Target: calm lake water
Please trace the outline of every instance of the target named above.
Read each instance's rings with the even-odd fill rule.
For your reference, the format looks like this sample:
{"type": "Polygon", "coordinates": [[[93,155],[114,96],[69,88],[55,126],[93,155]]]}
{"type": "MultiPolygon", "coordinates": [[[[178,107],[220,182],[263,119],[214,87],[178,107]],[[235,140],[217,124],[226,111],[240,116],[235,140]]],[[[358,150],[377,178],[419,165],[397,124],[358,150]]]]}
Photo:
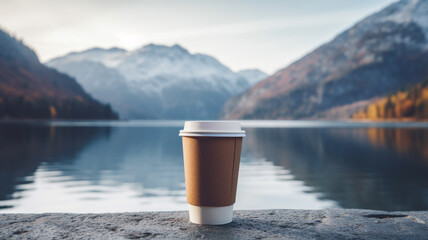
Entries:
{"type": "MultiPolygon", "coordinates": [[[[99,212],[187,210],[181,142],[178,132],[183,126],[183,121],[124,121],[116,122],[0,122],[0,212],[99,212]]],[[[364,123],[301,121],[243,121],[247,135],[244,142],[239,177],[236,209],[264,209],[273,208],[306,209],[339,208],[357,208],[387,210],[428,210],[428,123],[364,123]]]]}

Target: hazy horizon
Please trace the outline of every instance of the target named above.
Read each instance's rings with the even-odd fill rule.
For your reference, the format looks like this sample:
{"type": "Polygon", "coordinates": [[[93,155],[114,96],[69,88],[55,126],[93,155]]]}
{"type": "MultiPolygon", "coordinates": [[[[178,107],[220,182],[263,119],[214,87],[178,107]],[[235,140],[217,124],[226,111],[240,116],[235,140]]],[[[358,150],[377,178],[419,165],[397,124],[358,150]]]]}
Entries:
{"type": "Polygon", "coordinates": [[[75,51],[80,51],[95,47],[107,48],[116,47],[133,50],[149,43],[168,45],[179,44],[193,53],[200,53],[213,56],[235,71],[252,68],[257,68],[270,74],[291,63],[365,17],[381,9],[395,0],[367,0],[356,2],[334,0],[297,2],[293,1],[237,1],[230,3],[221,1],[211,2],[185,1],[175,2],[167,1],[124,1],[120,2],[98,0],[65,2],[45,0],[41,2],[31,2],[19,1],[3,2],[0,11],[0,26],[23,41],[35,50],[42,62],[75,51]]]}

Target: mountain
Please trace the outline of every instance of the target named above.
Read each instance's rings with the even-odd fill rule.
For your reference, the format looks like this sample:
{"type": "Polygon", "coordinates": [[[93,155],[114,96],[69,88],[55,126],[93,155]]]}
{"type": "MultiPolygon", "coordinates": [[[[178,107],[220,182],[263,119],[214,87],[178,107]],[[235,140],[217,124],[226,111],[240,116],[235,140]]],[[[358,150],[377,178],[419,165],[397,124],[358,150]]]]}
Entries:
{"type": "Polygon", "coordinates": [[[261,80],[262,80],[269,76],[265,73],[257,69],[248,69],[246,70],[242,70],[237,72],[237,75],[241,77],[242,78],[247,79],[247,80],[251,86],[252,86],[261,80]]]}
{"type": "Polygon", "coordinates": [[[362,20],[327,43],[319,47],[299,60],[262,81],[240,95],[229,100],[225,105],[219,118],[232,119],[265,119],[348,118],[359,109],[368,105],[377,98],[382,97],[403,87],[420,82],[428,73],[428,1],[420,0],[404,0],[393,4],[380,11],[362,20]]]}
{"type": "Polygon", "coordinates": [[[0,118],[12,118],[63,119],[118,119],[117,114],[113,112],[109,105],[102,104],[95,100],[87,93],[83,89],[74,79],[55,70],[47,67],[40,63],[36,54],[21,42],[0,29],[0,118]]]}
{"type": "Polygon", "coordinates": [[[210,56],[202,54],[192,54],[179,45],[168,46],[149,44],[130,52],[119,48],[102,49],[95,48],[80,52],[74,52],[47,62],[47,65],[76,78],[79,83],[90,93],[99,99],[107,103],[111,103],[114,109],[118,111],[122,117],[129,118],[185,119],[211,119],[216,117],[224,103],[231,97],[242,92],[247,89],[254,83],[263,79],[267,75],[257,70],[252,70],[235,73],[216,59],[210,56]]]}

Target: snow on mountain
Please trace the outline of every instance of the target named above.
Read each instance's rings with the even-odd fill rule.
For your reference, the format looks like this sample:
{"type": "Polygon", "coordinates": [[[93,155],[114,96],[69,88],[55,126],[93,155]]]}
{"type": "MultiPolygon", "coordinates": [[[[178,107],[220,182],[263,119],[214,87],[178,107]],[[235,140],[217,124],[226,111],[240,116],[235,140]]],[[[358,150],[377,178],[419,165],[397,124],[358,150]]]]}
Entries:
{"type": "Polygon", "coordinates": [[[167,46],[150,44],[132,51],[116,48],[107,49],[95,48],[80,52],[74,52],[50,61],[46,64],[74,77],[90,92],[102,100],[111,103],[125,118],[136,118],[147,117],[175,119],[193,118],[206,119],[215,118],[225,101],[232,96],[240,93],[248,88],[255,82],[264,77],[263,73],[257,70],[253,70],[235,73],[216,59],[210,56],[202,54],[192,54],[179,45],[167,46]],[[121,83],[119,88],[117,83],[121,83]]]}
{"type": "Polygon", "coordinates": [[[124,60],[119,64],[118,69],[130,80],[142,81],[151,79],[158,76],[169,75],[176,75],[181,77],[179,78],[195,78],[211,76],[221,76],[232,80],[236,80],[236,77],[233,72],[214,58],[203,54],[191,54],[185,49],[178,45],[175,45],[171,47],[149,44],[137,50],[130,52],[124,60]]]}
{"type": "Polygon", "coordinates": [[[427,16],[428,9],[428,5],[425,0],[408,0],[404,1],[401,1],[397,3],[390,6],[383,11],[378,13],[378,16],[374,17],[372,21],[386,22],[390,21],[398,23],[407,23],[414,22],[424,29],[425,34],[428,34],[428,14],[427,16]]]}
{"type": "Polygon", "coordinates": [[[203,83],[208,87],[229,92],[233,94],[244,89],[248,83],[242,82],[236,74],[213,57],[201,54],[191,54],[185,49],[178,45],[171,46],[173,47],[150,44],[127,54],[117,66],[118,71],[122,73],[128,81],[133,82],[140,86],[142,91],[154,91],[161,92],[164,88],[178,83],[185,84],[194,84],[195,79],[198,82],[203,83]],[[152,85],[154,88],[148,90],[152,85]]]}
{"type": "MultiPolygon", "coordinates": [[[[393,4],[374,14],[364,19],[355,25],[352,29],[356,33],[363,33],[372,30],[374,25],[389,24],[401,25],[404,26],[410,24],[415,24],[423,31],[426,38],[428,39],[428,1],[424,0],[403,0],[393,4]]],[[[396,37],[394,40],[399,41],[405,41],[410,40],[405,38],[396,37]]],[[[382,29],[378,29],[379,33],[385,32],[386,28],[382,29]]],[[[425,45],[425,47],[428,47],[428,40],[425,45]]]]}
{"type": "Polygon", "coordinates": [[[242,70],[237,72],[238,76],[242,77],[243,78],[248,80],[251,86],[255,85],[256,83],[268,77],[268,74],[265,73],[257,69],[248,69],[246,70],[242,70]]]}
{"type": "Polygon", "coordinates": [[[392,4],[384,9],[365,18],[327,43],[322,45],[305,56],[257,84],[243,93],[231,99],[225,105],[219,117],[229,119],[266,119],[347,118],[360,108],[364,107],[376,98],[383,97],[389,93],[419,82],[428,77],[428,0],[403,0],[392,4]]]}
{"type": "Polygon", "coordinates": [[[127,51],[123,49],[119,48],[112,48],[108,49],[98,48],[93,48],[80,52],[73,52],[66,55],[68,57],[61,57],[55,58],[48,62],[54,62],[57,64],[66,64],[72,62],[88,61],[99,62],[103,64],[108,67],[114,67],[118,65],[126,55],[127,51]]]}
{"type": "Polygon", "coordinates": [[[91,93],[91,95],[105,103],[109,103],[116,109],[120,110],[121,116],[131,117],[140,116],[145,116],[146,114],[141,108],[127,103],[138,101],[138,96],[132,93],[124,78],[117,70],[106,67],[103,63],[86,60],[80,61],[62,61],[61,64],[57,64],[55,68],[59,71],[72,76],[77,79],[84,89],[91,93]]]}

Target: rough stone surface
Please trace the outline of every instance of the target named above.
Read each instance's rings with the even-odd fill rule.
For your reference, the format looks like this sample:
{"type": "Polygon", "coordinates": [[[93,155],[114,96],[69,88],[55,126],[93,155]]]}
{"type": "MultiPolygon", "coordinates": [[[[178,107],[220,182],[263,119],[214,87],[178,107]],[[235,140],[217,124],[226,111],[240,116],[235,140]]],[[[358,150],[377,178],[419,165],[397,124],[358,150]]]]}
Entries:
{"type": "Polygon", "coordinates": [[[249,211],[235,211],[233,223],[221,226],[203,226],[189,223],[187,212],[151,212],[129,213],[81,214],[56,213],[36,214],[0,214],[0,239],[120,239],[149,239],[153,238],[166,239],[304,239],[428,239],[428,211],[414,212],[388,212],[365,210],[354,210],[333,209],[329,210],[271,210],[249,211]]]}

